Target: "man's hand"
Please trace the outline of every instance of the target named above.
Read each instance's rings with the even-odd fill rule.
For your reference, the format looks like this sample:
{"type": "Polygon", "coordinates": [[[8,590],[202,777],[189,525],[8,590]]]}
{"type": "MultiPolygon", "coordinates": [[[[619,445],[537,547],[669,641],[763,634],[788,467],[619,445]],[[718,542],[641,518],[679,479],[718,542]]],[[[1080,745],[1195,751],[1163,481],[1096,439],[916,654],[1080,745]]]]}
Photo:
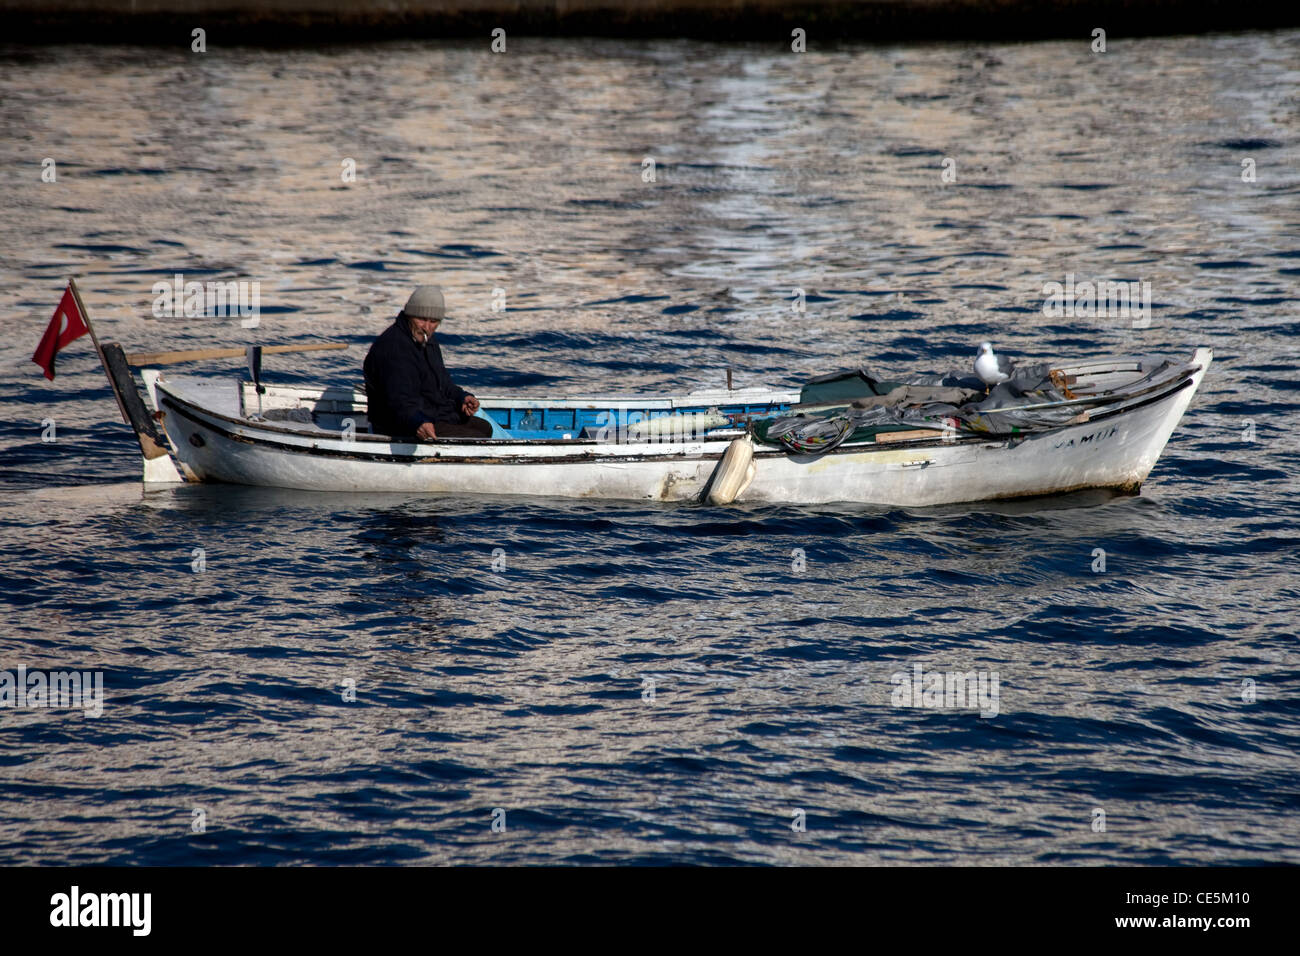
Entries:
{"type": "Polygon", "coordinates": [[[476,413],[480,406],[479,402],[475,396],[471,394],[467,394],[462,405],[462,411],[467,417],[472,416],[476,413]]]}
{"type": "Polygon", "coordinates": [[[431,440],[437,437],[434,425],[428,421],[419,426],[416,432],[416,437],[422,440],[431,440]]]}

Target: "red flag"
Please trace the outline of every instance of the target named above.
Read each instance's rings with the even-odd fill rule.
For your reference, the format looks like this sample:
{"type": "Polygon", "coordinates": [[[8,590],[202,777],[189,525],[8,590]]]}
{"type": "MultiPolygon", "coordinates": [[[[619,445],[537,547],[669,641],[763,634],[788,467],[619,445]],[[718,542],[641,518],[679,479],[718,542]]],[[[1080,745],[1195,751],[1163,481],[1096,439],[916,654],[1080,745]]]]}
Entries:
{"type": "Polygon", "coordinates": [[[54,380],[54,361],[56,353],[76,339],[89,331],[87,322],[79,308],[70,285],[65,292],[31,361],[43,367],[45,378],[54,380]]]}

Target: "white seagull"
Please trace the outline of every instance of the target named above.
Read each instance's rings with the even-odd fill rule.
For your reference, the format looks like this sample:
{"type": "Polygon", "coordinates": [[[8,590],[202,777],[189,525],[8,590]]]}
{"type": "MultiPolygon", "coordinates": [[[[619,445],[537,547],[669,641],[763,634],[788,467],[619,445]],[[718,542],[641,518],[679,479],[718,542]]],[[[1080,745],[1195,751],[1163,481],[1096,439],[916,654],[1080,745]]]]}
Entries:
{"type": "Polygon", "coordinates": [[[974,370],[977,376],[987,385],[991,387],[1005,381],[1010,378],[1010,374],[1014,368],[1014,363],[998,356],[994,353],[991,343],[985,342],[980,345],[974,365],[974,370]]]}

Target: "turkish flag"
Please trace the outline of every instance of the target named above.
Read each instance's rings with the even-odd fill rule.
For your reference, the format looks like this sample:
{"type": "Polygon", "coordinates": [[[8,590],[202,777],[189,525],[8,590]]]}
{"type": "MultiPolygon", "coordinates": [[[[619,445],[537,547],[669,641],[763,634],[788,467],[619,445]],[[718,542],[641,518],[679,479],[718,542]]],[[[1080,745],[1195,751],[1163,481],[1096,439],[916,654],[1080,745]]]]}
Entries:
{"type": "Polygon", "coordinates": [[[31,361],[43,367],[45,378],[54,380],[54,361],[56,353],[76,339],[89,331],[88,325],[78,306],[70,285],[65,292],[31,361]]]}

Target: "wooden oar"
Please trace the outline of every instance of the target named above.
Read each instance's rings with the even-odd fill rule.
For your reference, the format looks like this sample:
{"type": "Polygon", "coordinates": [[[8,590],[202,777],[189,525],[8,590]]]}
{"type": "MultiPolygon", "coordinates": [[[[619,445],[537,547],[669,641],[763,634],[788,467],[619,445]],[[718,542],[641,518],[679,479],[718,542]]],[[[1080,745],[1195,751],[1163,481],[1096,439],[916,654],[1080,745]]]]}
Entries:
{"type": "MultiPolygon", "coordinates": [[[[126,356],[127,362],[133,366],[155,365],[224,358],[243,358],[246,354],[246,348],[211,348],[194,350],[147,353],[131,353],[126,356]]],[[[261,347],[263,353],[280,353],[346,349],[350,345],[346,343],[312,343],[301,345],[270,345],[261,347]]]]}
{"type": "MultiPolygon", "coordinates": [[[[929,429],[913,429],[887,432],[877,432],[874,437],[875,443],[886,443],[908,441],[941,437],[945,433],[941,430],[929,429]]],[[[955,440],[956,431],[952,432],[955,440]]]]}

